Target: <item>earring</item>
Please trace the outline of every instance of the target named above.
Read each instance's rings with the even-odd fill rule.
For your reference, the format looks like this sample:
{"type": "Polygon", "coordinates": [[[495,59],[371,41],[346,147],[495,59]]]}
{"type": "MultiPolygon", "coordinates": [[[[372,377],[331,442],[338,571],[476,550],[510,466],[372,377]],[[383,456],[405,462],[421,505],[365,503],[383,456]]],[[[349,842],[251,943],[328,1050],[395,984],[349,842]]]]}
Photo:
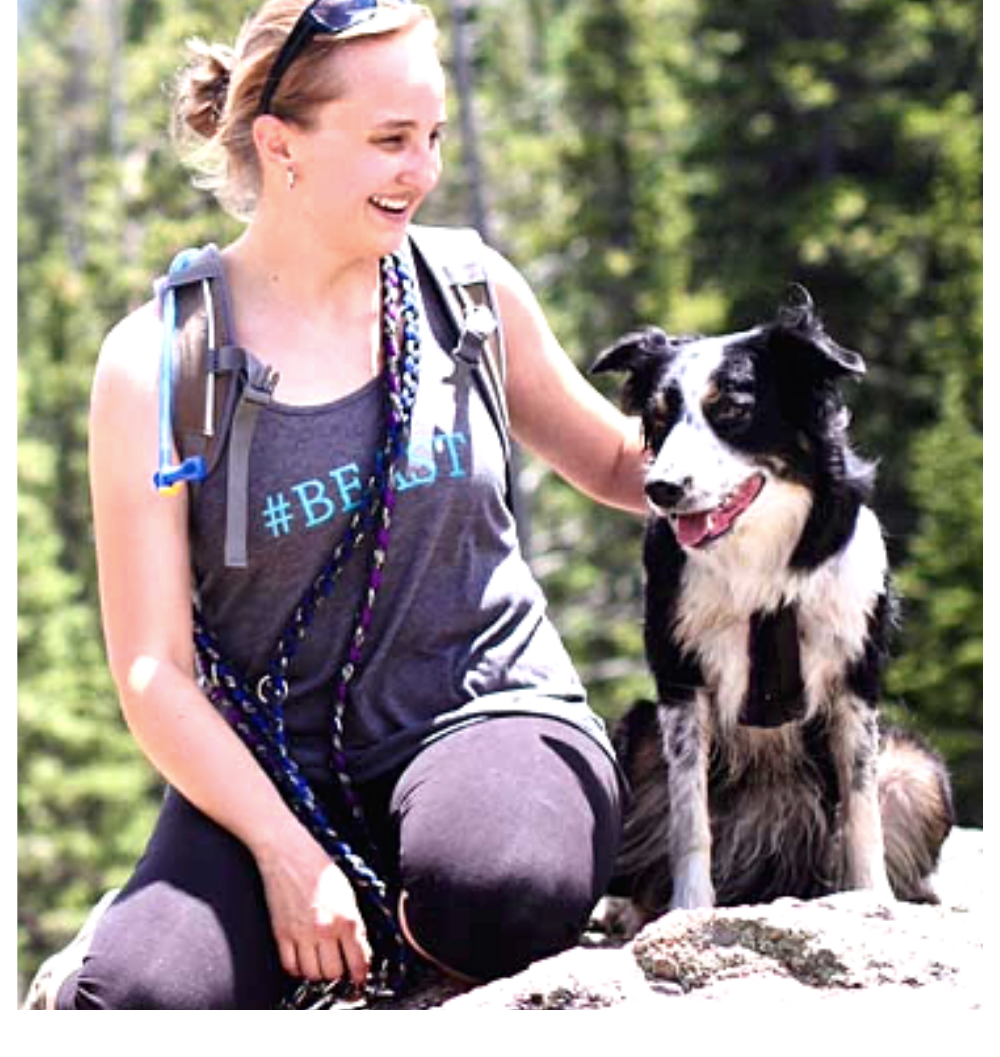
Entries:
{"type": "Polygon", "coordinates": [[[286,174],[287,186],[289,190],[293,190],[297,180],[297,175],[293,166],[289,165],[286,170],[286,174]]]}

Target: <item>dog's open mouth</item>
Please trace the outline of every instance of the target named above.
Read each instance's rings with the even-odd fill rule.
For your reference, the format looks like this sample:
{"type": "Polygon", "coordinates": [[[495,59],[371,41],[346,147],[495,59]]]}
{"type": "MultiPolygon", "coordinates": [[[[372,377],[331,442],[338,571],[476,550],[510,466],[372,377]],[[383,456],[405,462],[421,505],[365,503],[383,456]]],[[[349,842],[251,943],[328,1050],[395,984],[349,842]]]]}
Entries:
{"type": "Polygon", "coordinates": [[[677,540],[682,546],[694,548],[701,547],[721,537],[731,530],[739,518],[754,502],[764,486],[764,477],[759,473],[747,479],[725,498],[721,504],[714,509],[683,514],[671,514],[670,518],[677,540]]]}

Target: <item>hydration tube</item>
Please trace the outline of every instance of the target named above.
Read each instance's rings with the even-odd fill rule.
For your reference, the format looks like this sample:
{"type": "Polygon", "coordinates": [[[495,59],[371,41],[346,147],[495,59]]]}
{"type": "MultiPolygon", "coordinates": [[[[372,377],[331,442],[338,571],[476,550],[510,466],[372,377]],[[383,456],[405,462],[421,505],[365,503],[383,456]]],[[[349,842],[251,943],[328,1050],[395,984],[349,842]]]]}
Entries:
{"type": "MultiPolygon", "coordinates": [[[[192,456],[178,463],[174,461],[173,411],[174,393],[174,351],[177,321],[177,295],[173,286],[166,284],[162,292],[162,312],[163,330],[159,378],[158,469],[153,478],[154,487],[162,494],[175,494],[183,483],[203,480],[206,475],[206,463],[202,456],[192,456]]],[[[169,269],[169,276],[173,276],[185,270],[197,255],[197,250],[189,249],[181,252],[174,259],[169,269]]]]}

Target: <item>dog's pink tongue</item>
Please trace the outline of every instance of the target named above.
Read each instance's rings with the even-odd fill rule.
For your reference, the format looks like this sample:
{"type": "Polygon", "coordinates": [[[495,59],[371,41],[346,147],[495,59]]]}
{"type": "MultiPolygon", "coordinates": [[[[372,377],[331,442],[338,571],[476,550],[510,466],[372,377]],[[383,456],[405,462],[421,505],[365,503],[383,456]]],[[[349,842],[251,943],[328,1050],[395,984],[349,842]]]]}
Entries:
{"type": "Polygon", "coordinates": [[[684,515],[680,515],[677,519],[674,526],[677,540],[683,546],[696,547],[709,535],[710,511],[684,515]]]}

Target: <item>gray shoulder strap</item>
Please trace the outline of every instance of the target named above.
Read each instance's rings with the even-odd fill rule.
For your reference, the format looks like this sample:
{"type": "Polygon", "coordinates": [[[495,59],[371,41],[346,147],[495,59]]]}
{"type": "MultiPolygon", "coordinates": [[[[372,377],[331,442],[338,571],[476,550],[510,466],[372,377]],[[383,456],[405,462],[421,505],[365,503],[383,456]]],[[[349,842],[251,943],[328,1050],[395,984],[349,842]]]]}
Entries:
{"type": "Polygon", "coordinates": [[[496,426],[510,462],[509,417],[506,398],[506,356],[498,303],[485,265],[486,247],[477,231],[470,228],[447,228],[414,225],[410,230],[410,241],[414,251],[442,294],[442,300],[451,318],[457,337],[453,355],[471,367],[474,377],[496,426]]]}
{"type": "Polygon", "coordinates": [[[207,475],[215,469],[225,452],[227,459],[227,483],[225,561],[227,567],[246,568],[250,449],[258,413],[271,399],[278,377],[248,351],[232,343],[233,314],[221,256],[214,245],[208,245],[187,268],[166,280],[175,289],[178,301],[178,326],[174,367],[174,434],[179,456],[201,455],[205,459],[207,475]]]}

